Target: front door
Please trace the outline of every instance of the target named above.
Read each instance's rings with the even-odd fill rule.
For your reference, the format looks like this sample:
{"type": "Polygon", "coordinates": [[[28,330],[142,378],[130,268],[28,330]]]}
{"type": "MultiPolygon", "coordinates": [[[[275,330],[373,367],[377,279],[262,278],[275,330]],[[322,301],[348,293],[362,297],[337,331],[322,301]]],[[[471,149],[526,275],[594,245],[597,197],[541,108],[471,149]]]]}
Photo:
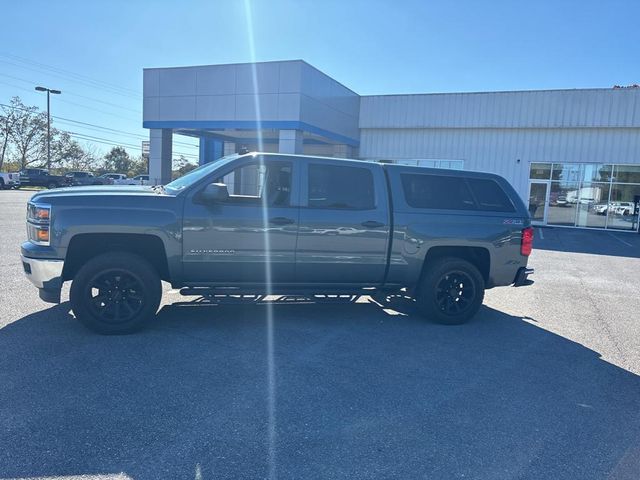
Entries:
{"type": "Polygon", "coordinates": [[[259,157],[230,165],[208,182],[225,183],[229,193],[228,200],[208,204],[198,200],[200,192],[195,192],[186,199],[184,210],[183,257],[184,279],[190,283],[246,284],[289,283],[294,282],[296,240],[298,228],[297,183],[297,167],[290,161],[283,161],[276,158],[263,160],[259,157]]]}
{"type": "Polygon", "coordinates": [[[321,160],[317,162],[311,159],[301,162],[304,167],[301,184],[300,226],[297,245],[296,274],[297,282],[302,284],[341,283],[346,284],[371,285],[383,282],[386,269],[388,240],[390,229],[387,194],[383,170],[380,165],[362,162],[362,166],[345,165],[344,161],[321,160]]]}
{"type": "Polygon", "coordinates": [[[529,192],[529,211],[531,218],[532,224],[542,225],[547,223],[547,210],[549,203],[549,186],[548,182],[542,181],[531,181],[529,192]]]}

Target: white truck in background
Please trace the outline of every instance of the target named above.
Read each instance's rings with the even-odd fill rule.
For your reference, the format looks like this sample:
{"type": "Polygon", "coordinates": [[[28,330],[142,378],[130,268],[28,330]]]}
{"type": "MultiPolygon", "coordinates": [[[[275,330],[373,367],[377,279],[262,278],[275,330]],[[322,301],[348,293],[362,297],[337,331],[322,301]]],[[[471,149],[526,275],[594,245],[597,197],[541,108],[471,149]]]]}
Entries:
{"type": "Polygon", "coordinates": [[[149,175],[145,174],[136,176],[132,178],[128,178],[125,174],[115,173],[106,173],[100,176],[113,180],[113,185],[149,185],[149,175]]]}
{"type": "Polygon", "coordinates": [[[584,187],[579,189],[567,192],[566,197],[567,203],[572,204],[580,203],[583,204],[594,204],[599,203],[602,197],[602,187],[584,187]]]}
{"type": "Polygon", "coordinates": [[[8,189],[13,188],[19,188],[21,183],[20,180],[20,173],[6,173],[0,172],[0,190],[8,189]]]}
{"type": "Polygon", "coordinates": [[[124,174],[116,173],[105,173],[100,177],[112,180],[114,185],[137,185],[139,184],[135,179],[129,178],[124,174]]]}

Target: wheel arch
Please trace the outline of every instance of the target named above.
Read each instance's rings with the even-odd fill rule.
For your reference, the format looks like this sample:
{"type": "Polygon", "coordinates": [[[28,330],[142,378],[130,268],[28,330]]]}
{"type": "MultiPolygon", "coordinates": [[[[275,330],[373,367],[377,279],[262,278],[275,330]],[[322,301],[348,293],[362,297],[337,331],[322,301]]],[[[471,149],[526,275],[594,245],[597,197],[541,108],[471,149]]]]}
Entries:
{"type": "Polygon", "coordinates": [[[486,288],[490,288],[490,272],[491,258],[489,250],[483,247],[469,246],[435,246],[430,248],[425,256],[420,274],[419,281],[423,279],[426,271],[433,262],[441,258],[450,257],[459,258],[467,261],[476,267],[480,272],[485,282],[486,288]]]}
{"type": "Polygon", "coordinates": [[[161,238],[151,234],[139,234],[85,233],[74,235],[69,242],[63,272],[63,280],[71,280],[82,266],[89,260],[101,254],[115,251],[132,253],[138,255],[148,261],[156,270],[162,280],[169,281],[170,277],[165,246],[161,238]]]}

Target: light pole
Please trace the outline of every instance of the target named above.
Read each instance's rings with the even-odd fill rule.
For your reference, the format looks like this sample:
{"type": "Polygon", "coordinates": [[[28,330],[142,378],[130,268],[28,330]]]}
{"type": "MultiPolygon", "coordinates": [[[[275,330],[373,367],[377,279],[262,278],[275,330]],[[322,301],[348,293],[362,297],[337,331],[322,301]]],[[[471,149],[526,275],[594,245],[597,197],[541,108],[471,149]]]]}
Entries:
{"type": "Polygon", "coordinates": [[[50,168],[51,155],[50,148],[51,137],[50,130],[50,94],[61,94],[61,91],[40,86],[35,87],[36,92],[37,91],[47,92],[47,170],[51,169],[50,168]]]}

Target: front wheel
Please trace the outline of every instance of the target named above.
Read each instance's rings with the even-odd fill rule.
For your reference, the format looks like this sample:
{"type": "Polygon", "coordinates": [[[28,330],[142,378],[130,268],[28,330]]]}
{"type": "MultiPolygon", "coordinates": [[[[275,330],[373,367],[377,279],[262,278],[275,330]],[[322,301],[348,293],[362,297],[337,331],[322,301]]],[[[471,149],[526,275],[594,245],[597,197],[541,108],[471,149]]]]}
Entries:
{"type": "Polygon", "coordinates": [[[53,189],[58,188],[58,184],[54,182],[50,182],[49,184],[48,182],[47,188],[49,189],[53,189]]]}
{"type": "Polygon", "coordinates": [[[464,323],[471,319],[477,312],[482,304],[484,296],[485,284],[483,276],[475,266],[466,260],[452,257],[436,260],[432,265],[428,266],[419,285],[416,290],[416,303],[422,314],[429,319],[442,324],[455,325],[464,323]]]}
{"type": "Polygon", "coordinates": [[[85,326],[96,333],[105,334],[128,334],[140,330],[156,313],[161,299],[162,289],[159,275],[149,262],[140,256],[124,252],[111,252],[92,258],[79,270],[73,280],[70,292],[71,305],[76,318],[85,326]]]}

